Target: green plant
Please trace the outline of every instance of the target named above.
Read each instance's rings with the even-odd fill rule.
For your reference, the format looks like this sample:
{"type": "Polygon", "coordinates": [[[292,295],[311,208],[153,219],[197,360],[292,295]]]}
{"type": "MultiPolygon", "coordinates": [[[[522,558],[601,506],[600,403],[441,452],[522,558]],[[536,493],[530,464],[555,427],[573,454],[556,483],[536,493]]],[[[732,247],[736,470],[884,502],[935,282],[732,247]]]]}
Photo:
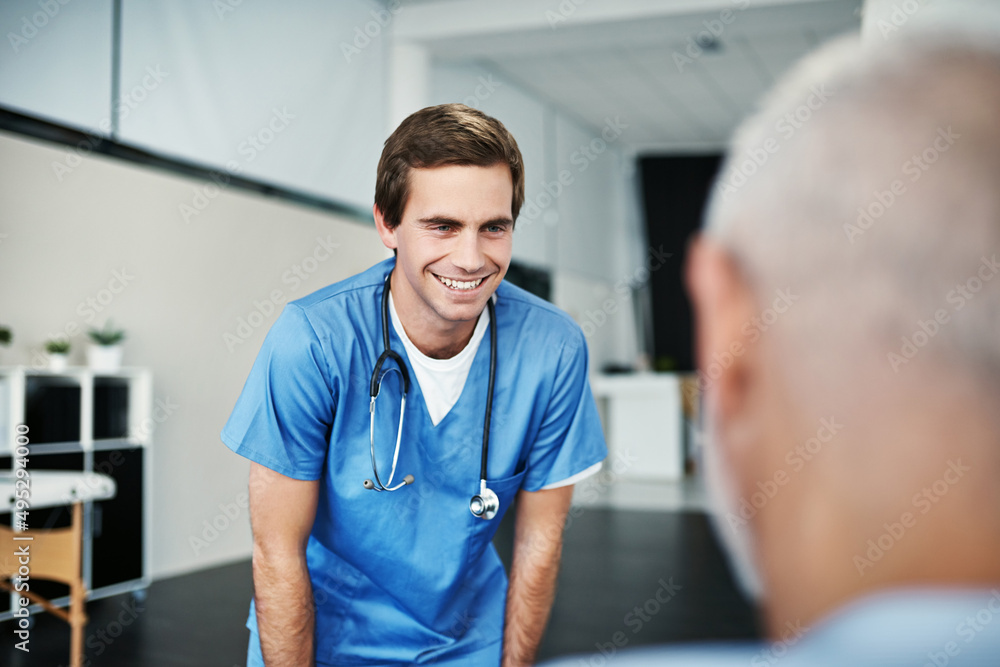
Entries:
{"type": "Polygon", "coordinates": [[[88,335],[92,341],[98,345],[105,346],[110,346],[118,344],[125,338],[125,334],[124,330],[113,328],[111,320],[107,320],[102,330],[92,328],[88,331],[88,335]]]}
{"type": "Polygon", "coordinates": [[[10,328],[4,326],[0,326],[0,345],[9,345],[12,340],[12,333],[10,328]]]}
{"type": "Polygon", "coordinates": [[[48,354],[66,354],[70,351],[71,347],[69,340],[59,339],[50,339],[45,344],[45,349],[48,354]]]}

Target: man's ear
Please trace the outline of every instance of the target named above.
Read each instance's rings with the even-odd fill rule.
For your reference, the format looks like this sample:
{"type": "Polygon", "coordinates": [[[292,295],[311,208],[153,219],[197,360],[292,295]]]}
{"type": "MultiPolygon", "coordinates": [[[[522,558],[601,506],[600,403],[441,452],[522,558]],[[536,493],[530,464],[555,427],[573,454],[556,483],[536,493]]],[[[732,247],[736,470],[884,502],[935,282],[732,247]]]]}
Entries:
{"type": "Polygon", "coordinates": [[[700,373],[699,387],[704,391],[711,391],[717,399],[718,416],[723,420],[733,420],[745,405],[756,353],[753,347],[753,340],[744,330],[749,326],[756,311],[756,300],[742,273],[730,254],[717,243],[699,234],[689,245],[685,270],[687,289],[692,303],[695,319],[695,342],[697,363],[700,373]]]}
{"type": "Polygon", "coordinates": [[[373,215],[378,233],[384,245],[390,249],[396,250],[398,245],[396,238],[396,228],[392,228],[387,225],[383,214],[377,205],[373,205],[373,215]]]}

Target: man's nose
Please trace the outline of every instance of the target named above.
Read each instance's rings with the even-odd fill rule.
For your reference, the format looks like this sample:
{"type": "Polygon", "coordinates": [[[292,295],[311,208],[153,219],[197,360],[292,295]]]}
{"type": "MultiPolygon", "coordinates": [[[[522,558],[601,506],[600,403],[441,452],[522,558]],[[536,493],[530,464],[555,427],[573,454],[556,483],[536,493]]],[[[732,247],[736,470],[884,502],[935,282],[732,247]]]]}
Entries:
{"type": "Polygon", "coordinates": [[[452,256],[452,260],[455,266],[470,274],[476,274],[485,264],[485,256],[482,251],[480,235],[474,230],[468,230],[463,232],[458,240],[458,246],[455,250],[452,256]]]}

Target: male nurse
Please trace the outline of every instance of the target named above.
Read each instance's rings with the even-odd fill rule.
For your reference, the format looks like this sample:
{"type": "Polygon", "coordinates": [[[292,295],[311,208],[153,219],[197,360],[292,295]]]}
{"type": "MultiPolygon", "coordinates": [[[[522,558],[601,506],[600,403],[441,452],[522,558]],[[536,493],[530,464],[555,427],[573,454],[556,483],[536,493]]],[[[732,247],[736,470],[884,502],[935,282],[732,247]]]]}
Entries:
{"type": "Polygon", "coordinates": [[[598,470],[607,452],[588,379],[588,354],[583,332],[564,312],[503,280],[511,260],[515,220],[524,198],[524,164],[515,140],[499,121],[462,104],[424,108],[407,118],[386,141],[378,167],[373,213],[379,238],[396,256],[288,305],[269,332],[221,438],[232,450],[251,460],[250,494],[255,594],[250,611],[248,664],[275,667],[314,665],[531,665],[550,612],[562,546],[562,530],[575,483],[598,470]],[[503,515],[515,506],[515,543],[509,581],[491,541],[503,515]]]}

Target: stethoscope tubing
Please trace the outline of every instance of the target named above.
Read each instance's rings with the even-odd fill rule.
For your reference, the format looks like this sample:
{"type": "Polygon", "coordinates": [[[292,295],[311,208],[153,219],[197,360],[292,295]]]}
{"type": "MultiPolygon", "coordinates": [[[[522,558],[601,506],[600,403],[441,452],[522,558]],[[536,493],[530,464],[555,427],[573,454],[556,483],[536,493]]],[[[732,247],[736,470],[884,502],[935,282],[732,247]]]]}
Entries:
{"type": "MultiPolygon", "coordinates": [[[[370,384],[370,451],[374,480],[365,480],[365,488],[380,491],[394,491],[414,481],[412,475],[406,475],[403,481],[392,486],[397,466],[405,413],[405,405],[410,383],[409,374],[401,357],[391,349],[389,330],[388,301],[391,288],[391,271],[385,276],[381,304],[381,317],[383,349],[374,367],[370,384]],[[380,390],[381,381],[385,374],[397,369],[403,380],[403,387],[400,419],[389,478],[384,484],[378,473],[374,444],[374,405],[380,390]],[[395,361],[398,367],[382,371],[382,367],[387,358],[395,361]]],[[[480,473],[480,489],[470,502],[470,511],[479,518],[492,519],[499,508],[499,501],[495,493],[487,487],[487,467],[492,409],[496,371],[497,343],[495,307],[491,296],[487,303],[490,319],[490,355],[488,385],[483,431],[480,473]]]]}

